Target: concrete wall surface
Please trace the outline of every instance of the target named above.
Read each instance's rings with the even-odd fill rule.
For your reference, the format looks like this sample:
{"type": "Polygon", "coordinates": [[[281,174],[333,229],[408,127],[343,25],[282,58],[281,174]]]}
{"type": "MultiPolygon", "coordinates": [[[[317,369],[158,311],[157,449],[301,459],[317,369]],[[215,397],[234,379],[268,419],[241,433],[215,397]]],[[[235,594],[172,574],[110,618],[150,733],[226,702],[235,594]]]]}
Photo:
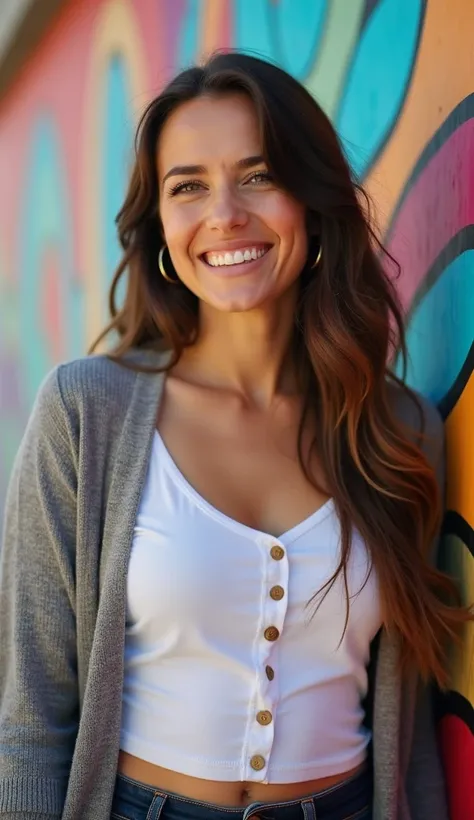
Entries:
{"type": "MultiPolygon", "coordinates": [[[[277,61],[307,86],[330,115],[350,155],[354,167],[374,198],[388,247],[402,265],[399,289],[408,316],[409,382],[438,403],[446,423],[448,461],[448,510],[444,526],[443,563],[462,578],[466,599],[474,600],[474,121],[474,51],[472,45],[474,11],[471,0],[267,0],[66,0],[0,100],[0,506],[12,464],[38,385],[54,363],[82,355],[105,319],[105,294],[119,256],[113,225],[126,185],[134,125],[142,108],[174,71],[217,47],[248,48],[277,61]]],[[[474,631],[467,629],[462,648],[453,656],[451,690],[440,705],[440,728],[449,779],[452,820],[474,818],[474,631]]]]}

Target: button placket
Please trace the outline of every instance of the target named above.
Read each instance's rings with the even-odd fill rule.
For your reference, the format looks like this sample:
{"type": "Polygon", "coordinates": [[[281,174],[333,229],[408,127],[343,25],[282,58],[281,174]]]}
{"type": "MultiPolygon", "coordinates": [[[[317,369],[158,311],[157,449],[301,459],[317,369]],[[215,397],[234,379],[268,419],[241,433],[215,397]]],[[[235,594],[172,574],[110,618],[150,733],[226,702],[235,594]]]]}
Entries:
{"type": "Polygon", "coordinates": [[[275,713],[278,689],[278,671],[277,666],[278,646],[284,626],[288,600],[288,561],[286,549],[274,539],[266,538],[259,543],[264,555],[264,564],[261,619],[261,633],[258,639],[258,686],[254,717],[250,716],[250,724],[247,747],[248,753],[246,779],[258,782],[265,782],[274,739],[275,723],[275,713]],[[258,758],[258,766],[254,765],[258,758]]]}
{"type": "Polygon", "coordinates": [[[272,627],[278,631],[279,635],[269,638],[270,641],[278,640],[283,630],[284,622],[286,616],[288,600],[288,582],[289,568],[287,550],[276,541],[270,541],[268,549],[267,582],[268,586],[266,592],[266,601],[264,607],[265,623],[264,632],[272,627]]]}

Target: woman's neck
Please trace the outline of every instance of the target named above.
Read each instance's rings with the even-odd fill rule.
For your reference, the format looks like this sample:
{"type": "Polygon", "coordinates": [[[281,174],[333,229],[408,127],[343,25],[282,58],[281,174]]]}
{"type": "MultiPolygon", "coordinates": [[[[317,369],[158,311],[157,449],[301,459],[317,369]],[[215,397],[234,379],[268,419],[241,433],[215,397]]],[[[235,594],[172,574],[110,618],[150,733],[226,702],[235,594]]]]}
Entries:
{"type": "Polygon", "coordinates": [[[292,343],[294,328],[294,310],[287,305],[282,309],[277,307],[239,313],[221,313],[204,304],[201,308],[199,333],[196,342],[185,350],[175,372],[182,377],[238,393],[247,402],[264,408],[271,406],[275,397],[296,392],[295,370],[292,354],[292,343]]]}

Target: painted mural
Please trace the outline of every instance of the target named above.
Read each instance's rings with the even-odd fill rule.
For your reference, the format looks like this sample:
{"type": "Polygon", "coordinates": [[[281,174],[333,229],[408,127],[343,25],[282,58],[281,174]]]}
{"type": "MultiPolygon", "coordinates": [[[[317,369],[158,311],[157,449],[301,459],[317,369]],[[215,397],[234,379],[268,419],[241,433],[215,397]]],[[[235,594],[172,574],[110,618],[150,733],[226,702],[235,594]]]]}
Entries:
{"type": "MultiPolygon", "coordinates": [[[[82,355],[104,320],[106,290],[119,256],[113,222],[124,192],[130,160],[134,125],[141,110],[173,72],[217,48],[237,47],[272,59],[294,74],[317,98],[334,121],[354,169],[365,182],[378,207],[379,224],[391,251],[401,263],[400,292],[408,316],[409,382],[437,402],[446,421],[448,466],[448,509],[444,526],[442,563],[462,579],[466,600],[474,600],[474,157],[474,53],[472,49],[472,13],[466,0],[430,4],[417,0],[235,0],[70,0],[0,105],[0,509],[12,462],[40,381],[55,363],[82,355]]],[[[452,660],[452,689],[439,703],[440,729],[449,779],[452,820],[474,817],[474,631],[471,626],[452,660]]]]}

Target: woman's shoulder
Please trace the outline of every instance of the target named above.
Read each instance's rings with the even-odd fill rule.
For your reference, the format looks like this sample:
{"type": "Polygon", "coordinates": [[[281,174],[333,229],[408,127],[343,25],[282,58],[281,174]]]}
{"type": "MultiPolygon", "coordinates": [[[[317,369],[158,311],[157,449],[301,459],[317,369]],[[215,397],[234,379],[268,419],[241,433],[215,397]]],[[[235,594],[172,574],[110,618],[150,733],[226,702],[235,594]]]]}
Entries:
{"type": "Polygon", "coordinates": [[[63,396],[78,399],[89,396],[93,397],[97,395],[102,398],[115,391],[118,385],[133,381],[136,375],[135,371],[110,358],[106,353],[98,355],[89,355],[59,364],[52,372],[51,377],[56,377],[63,396]]]}
{"type": "Polygon", "coordinates": [[[40,404],[63,406],[69,410],[99,403],[104,410],[109,402],[125,401],[142,368],[146,368],[155,373],[162,365],[165,354],[147,350],[133,349],[119,360],[107,354],[88,355],[56,365],[45,377],[38,392],[38,400],[40,404]]]}
{"type": "Polygon", "coordinates": [[[35,414],[71,412],[82,407],[86,404],[93,404],[98,401],[104,402],[117,391],[117,386],[122,385],[124,381],[131,381],[134,377],[133,371],[122,367],[111,360],[105,354],[96,356],[86,356],[73,360],[58,364],[46,374],[38,390],[34,410],[35,414]]]}
{"type": "Polygon", "coordinates": [[[106,438],[113,437],[114,431],[119,431],[130,407],[138,377],[146,378],[141,369],[145,368],[153,375],[165,364],[163,354],[139,350],[132,350],[120,360],[116,360],[105,354],[85,356],[56,365],[45,377],[39,388],[27,428],[35,428],[42,439],[61,434],[63,439],[78,441],[83,432],[92,430],[106,438]]]}

